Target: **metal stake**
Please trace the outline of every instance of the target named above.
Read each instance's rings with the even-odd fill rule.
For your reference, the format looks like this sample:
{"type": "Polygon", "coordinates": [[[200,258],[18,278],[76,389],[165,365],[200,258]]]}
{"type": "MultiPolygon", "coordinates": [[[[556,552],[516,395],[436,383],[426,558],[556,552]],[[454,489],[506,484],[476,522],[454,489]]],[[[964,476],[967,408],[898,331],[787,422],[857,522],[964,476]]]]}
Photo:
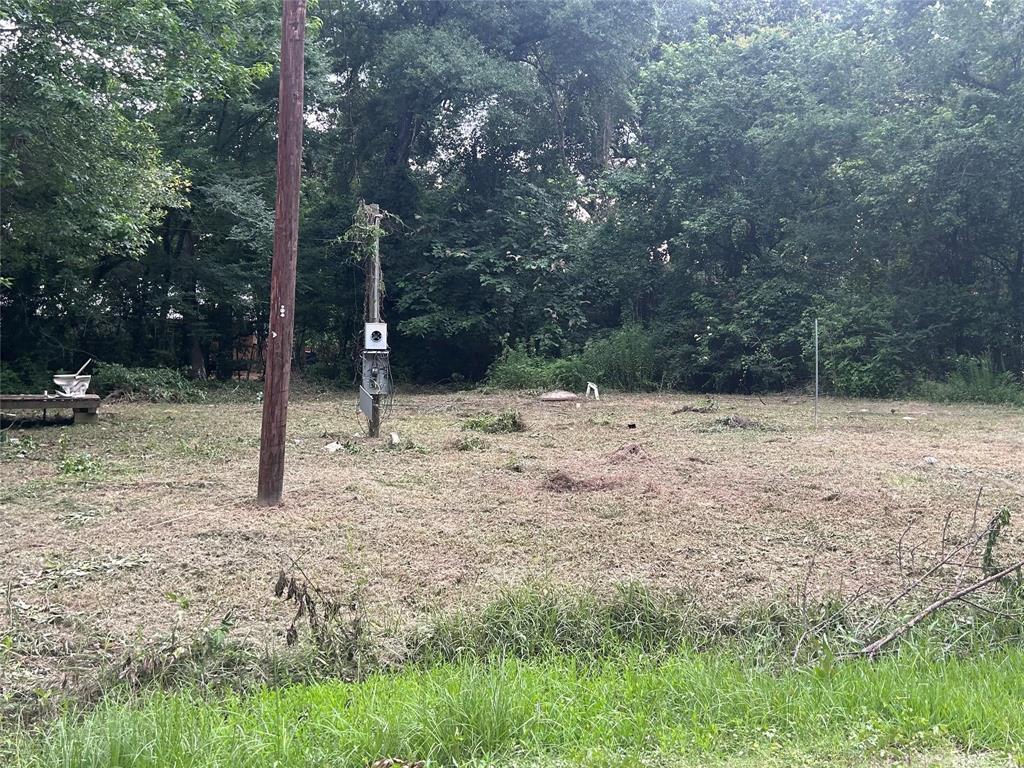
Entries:
{"type": "Polygon", "coordinates": [[[815,359],[815,389],[814,412],[814,425],[817,429],[818,419],[819,382],[819,349],[818,318],[815,318],[814,329],[815,359]]]}

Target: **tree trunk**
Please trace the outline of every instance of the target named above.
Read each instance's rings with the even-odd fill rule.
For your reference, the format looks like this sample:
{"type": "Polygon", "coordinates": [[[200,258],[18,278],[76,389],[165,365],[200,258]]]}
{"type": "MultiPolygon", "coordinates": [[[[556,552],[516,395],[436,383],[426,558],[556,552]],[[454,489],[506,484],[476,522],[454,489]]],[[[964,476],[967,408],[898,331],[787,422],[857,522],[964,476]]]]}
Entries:
{"type": "Polygon", "coordinates": [[[190,372],[193,378],[200,380],[206,380],[207,374],[204,354],[198,337],[192,332],[191,337],[190,360],[190,372]]]}
{"type": "Polygon", "coordinates": [[[609,100],[603,100],[597,131],[595,150],[595,162],[598,170],[603,171],[609,167],[612,138],[612,118],[609,100]]]}
{"type": "Polygon", "coordinates": [[[199,318],[198,302],[196,294],[196,282],[194,266],[194,244],[191,229],[191,221],[188,221],[182,235],[182,257],[186,265],[186,272],[188,276],[188,283],[185,293],[185,300],[188,306],[185,316],[190,344],[189,355],[190,372],[192,377],[199,380],[206,380],[207,374],[205,358],[197,329],[199,318]]]}
{"type": "Polygon", "coordinates": [[[1012,336],[1013,342],[1010,352],[1011,359],[1009,367],[1019,376],[1024,369],[1024,241],[1018,244],[1016,259],[1013,267],[1008,276],[1008,285],[1011,307],[1015,315],[1012,319],[1012,336]]]}

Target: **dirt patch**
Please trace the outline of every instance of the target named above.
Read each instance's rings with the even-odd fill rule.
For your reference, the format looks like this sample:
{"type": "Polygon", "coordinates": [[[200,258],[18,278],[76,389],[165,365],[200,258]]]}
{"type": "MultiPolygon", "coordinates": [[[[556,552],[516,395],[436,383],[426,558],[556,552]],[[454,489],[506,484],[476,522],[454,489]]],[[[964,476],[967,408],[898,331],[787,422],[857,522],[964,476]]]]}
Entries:
{"type": "Polygon", "coordinates": [[[716,424],[727,428],[740,429],[759,429],[763,427],[759,422],[751,418],[736,414],[716,420],[716,424]]]}
{"type": "Polygon", "coordinates": [[[717,408],[717,403],[708,397],[705,401],[699,404],[685,404],[678,408],[671,411],[672,415],[677,415],[683,413],[689,413],[706,414],[714,412],[717,408]]]}
{"type": "Polygon", "coordinates": [[[589,491],[600,491],[618,488],[622,486],[623,482],[620,478],[598,477],[575,477],[564,471],[556,470],[547,477],[541,486],[546,490],[558,493],[567,493],[589,491]]]}
{"type": "Polygon", "coordinates": [[[619,464],[630,461],[646,461],[650,460],[650,456],[644,448],[638,443],[627,443],[609,455],[608,460],[610,464],[619,464]]]}

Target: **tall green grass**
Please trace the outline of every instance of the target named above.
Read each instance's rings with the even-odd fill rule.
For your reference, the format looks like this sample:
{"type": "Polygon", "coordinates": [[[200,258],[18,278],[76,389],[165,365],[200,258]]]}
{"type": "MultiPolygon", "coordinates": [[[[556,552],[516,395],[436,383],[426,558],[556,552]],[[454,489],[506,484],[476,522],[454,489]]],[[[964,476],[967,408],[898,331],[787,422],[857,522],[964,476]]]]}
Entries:
{"type": "Polygon", "coordinates": [[[918,387],[918,394],[926,399],[941,402],[973,402],[1024,406],[1024,387],[1010,372],[998,370],[992,359],[984,358],[959,357],[955,368],[945,380],[925,382],[918,387]]]}
{"type": "Polygon", "coordinates": [[[384,755],[429,760],[435,765],[878,764],[899,755],[959,755],[973,751],[1024,756],[1024,642],[1019,585],[980,598],[981,606],[953,606],[920,625],[886,657],[871,662],[856,651],[898,617],[865,629],[862,617],[835,603],[769,603],[718,613],[688,595],[653,592],[638,584],[623,584],[608,592],[573,592],[540,583],[509,590],[483,607],[438,616],[408,642],[400,668],[376,658],[371,641],[345,632],[325,633],[343,644],[329,647],[305,638],[292,662],[266,655],[280,669],[264,670],[267,685],[255,685],[246,654],[220,636],[149,659],[150,677],[135,688],[116,686],[96,708],[81,715],[72,709],[14,737],[0,731],[0,765],[18,768],[109,766],[365,766],[384,755]]]}
{"type": "Polygon", "coordinates": [[[488,369],[487,381],[489,385],[503,389],[546,389],[559,388],[576,389],[585,385],[585,380],[578,367],[576,358],[551,359],[534,353],[522,345],[504,350],[488,369]]]}
{"type": "Polygon", "coordinates": [[[749,757],[753,764],[867,764],[884,754],[992,751],[1024,755],[1024,649],[1009,649],[968,659],[938,658],[928,652],[906,650],[876,662],[823,660],[812,666],[781,671],[743,663],[728,652],[677,651],[664,656],[634,652],[586,663],[566,654],[535,659],[469,660],[429,667],[415,666],[393,675],[377,675],[358,683],[329,682],[209,699],[194,693],[150,694],[133,701],[108,702],[80,720],[68,715],[15,744],[9,764],[12,768],[161,767],[365,766],[382,755],[426,760],[443,765],[490,764],[545,765],[711,764],[749,757]]]}
{"type": "Polygon", "coordinates": [[[650,390],[666,384],[664,366],[660,363],[649,332],[638,323],[630,323],[602,337],[590,340],[577,354],[557,359],[553,359],[538,355],[521,346],[505,350],[489,367],[487,382],[493,386],[508,389],[546,389],[558,387],[576,390],[585,388],[588,381],[598,382],[600,386],[623,391],[639,391],[650,390]]]}
{"type": "MultiPolygon", "coordinates": [[[[761,601],[728,609],[711,607],[694,595],[651,590],[641,583],[625,582],[606,592],[573,591],[540,581],[505,590],[483,607],[441,614],[430,621],[417,637],[409,639],[409,659],[424,663],[508,657],[527,659],[567,653],[583,660],[619,655],[626,648],[650,654],[689,649],[710,652],[725,651],[746,662],[783,667],[854,655],[867,643],[905,621],[906,613],[897,611],[878,615],[868,608],[860,610],[835,598],[812,601],[761,601]]],[[[983,653],[1002,648],[1024,648],[1024,590],[1010,582],[1004,590],[980,597],[977,605],[951,605],[918,625],[910,636],[917,647],[926,648],[935,657],[983,653]]],[[[917,611],[917,603],[911,603],[910,614],[917,611]]]]}

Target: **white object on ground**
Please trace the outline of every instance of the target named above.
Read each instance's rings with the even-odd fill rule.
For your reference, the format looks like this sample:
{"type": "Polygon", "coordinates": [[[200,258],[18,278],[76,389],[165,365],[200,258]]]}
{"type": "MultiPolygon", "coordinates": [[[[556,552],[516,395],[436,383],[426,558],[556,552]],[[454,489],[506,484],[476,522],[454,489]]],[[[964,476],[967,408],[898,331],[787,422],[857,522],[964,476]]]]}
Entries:
{"type": "Polygon", "coordinates": [[[595,400],[599,401],[600,399],[598,387],[595,383],[591,382],[587,382],[586,396],[589,400],[589,397],[592,390],[595,400]]]}
{"type": "Polygon", "coordinates": [[[563,390],[555,390],[542,394],[538,399],[544,402],[558,402],[575,401],[580,398],[574,393],[563,390]]]}
{"type": "Polygon", "coordinates": [[[325,450],[329,453],[334,453],[342,448],[342,445],[338,442],[335,441],[330,443],[325,446],[325,450]]]}
{"type": "Polygon", "coordinates": [[[400,444],[400,440],[399,436],[397,432],[390,432],[390,442],[391,446],[397,446],[400,444]]]}

